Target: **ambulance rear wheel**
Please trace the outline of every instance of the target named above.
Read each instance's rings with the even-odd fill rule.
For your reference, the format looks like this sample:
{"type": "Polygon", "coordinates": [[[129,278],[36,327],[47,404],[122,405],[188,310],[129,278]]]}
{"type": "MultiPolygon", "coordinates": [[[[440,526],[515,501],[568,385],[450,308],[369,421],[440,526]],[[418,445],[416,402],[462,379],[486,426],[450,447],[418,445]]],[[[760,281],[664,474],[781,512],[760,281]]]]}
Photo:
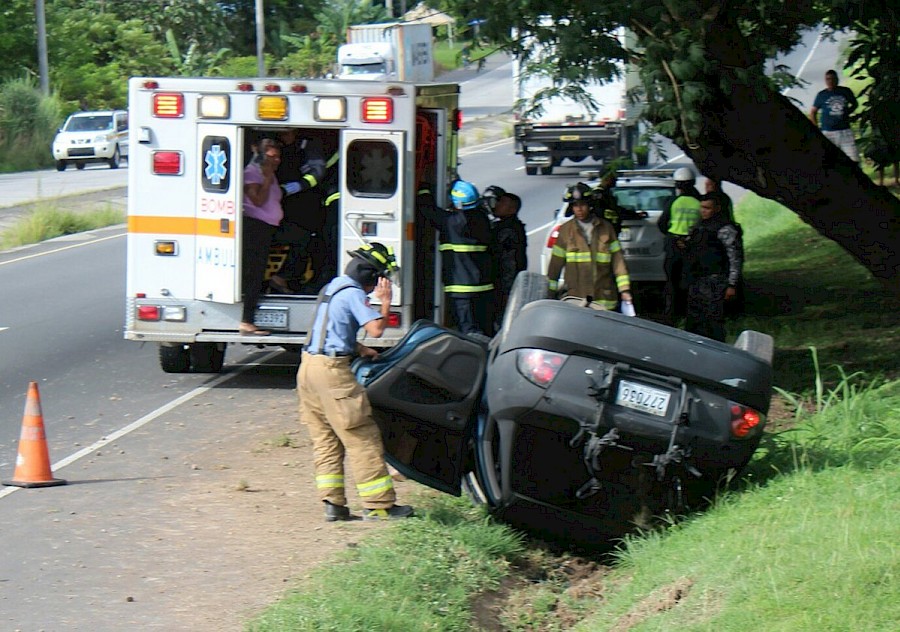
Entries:
{"type": "Polygon", "coordinates": [[[190,345],[189,356],[192,371],[196,373],[217,373],[221,372],[224,361],[225,351],[225,343],[206,343],[194,343],[190,345]]]}
{"type": "Polygon", "coordinates": [[[172,345],[160,344],[159,349],[159,359],[162,370],[167,373],[185,373],[190,370],[191,362],[191,357],[190,352],[185,345],[181,344],[172,345]]]}

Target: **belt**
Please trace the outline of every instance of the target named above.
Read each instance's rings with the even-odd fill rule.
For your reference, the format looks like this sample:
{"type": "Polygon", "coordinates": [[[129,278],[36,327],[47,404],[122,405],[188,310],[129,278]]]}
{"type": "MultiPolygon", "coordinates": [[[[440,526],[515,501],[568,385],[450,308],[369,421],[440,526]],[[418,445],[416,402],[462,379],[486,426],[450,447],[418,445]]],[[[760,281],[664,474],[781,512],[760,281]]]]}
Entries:
{"type": "Polygon", "coordinates": [[[350,357],[355,354],[348,352],[343,352],[329,351],[322,353],[314,353],[309,351],[305,351],[310,355],[329,357],[350,357]]]}

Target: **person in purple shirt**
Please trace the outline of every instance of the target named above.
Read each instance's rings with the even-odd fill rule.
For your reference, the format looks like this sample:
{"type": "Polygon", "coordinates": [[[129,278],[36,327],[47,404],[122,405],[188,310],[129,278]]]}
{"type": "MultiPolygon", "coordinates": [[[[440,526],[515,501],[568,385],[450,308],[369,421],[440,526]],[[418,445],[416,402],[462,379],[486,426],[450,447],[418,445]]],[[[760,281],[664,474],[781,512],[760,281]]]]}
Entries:
{"type": "Polygon", "coordinates": [[[274,139],[263,138],[258,143],[253,157],[244,170],[242,275],[241,280],[243,307],[239,332],[244,335],[266,336],[271,332],[257,328],[254,322],[254,316],[261,292],[272,238],[283,216],[281,201],[281,191],[275,173],[281,159],[281,148],[274,139]]]}

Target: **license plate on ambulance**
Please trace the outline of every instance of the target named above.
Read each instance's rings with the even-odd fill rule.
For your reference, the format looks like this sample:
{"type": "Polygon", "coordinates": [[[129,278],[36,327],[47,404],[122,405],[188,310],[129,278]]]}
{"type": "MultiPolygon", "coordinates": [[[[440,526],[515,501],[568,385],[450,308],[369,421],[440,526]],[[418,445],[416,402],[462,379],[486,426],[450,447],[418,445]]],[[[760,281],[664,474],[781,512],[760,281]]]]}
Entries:
{"type": "Polygon", "coordinates": [[[625,380],[620,380],[615,404],[659,416],[665,416],[670,398],[669,392],[651,387],[646,385],[625,380]]]}
{"type": "Polygon", "coordinates": [[[260,307],[256,310],[254,318],[254,324],[258,327],[287,329],[288,325],[288,308],[283,308],[260,307]]]}

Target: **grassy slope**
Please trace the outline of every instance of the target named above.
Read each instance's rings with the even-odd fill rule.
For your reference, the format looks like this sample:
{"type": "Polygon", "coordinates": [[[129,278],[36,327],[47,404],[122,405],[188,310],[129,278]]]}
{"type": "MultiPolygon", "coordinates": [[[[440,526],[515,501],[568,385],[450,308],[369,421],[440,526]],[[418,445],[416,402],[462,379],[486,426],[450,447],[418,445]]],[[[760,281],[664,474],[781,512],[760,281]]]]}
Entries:
{"type": "Polygon", "coordinates": [[[782,208],[751,196],[738,207],[747,246],[748,315],[731,325],[733,332],[750,327],[773,334],[776,341],[776,384],[790,392],[780,398],[791,428],[768,436],[749,470],[745,489],[722,498],[712,509],[654,533],[628,540],[612,568],[597,567],[593,561],[549,553],[534,545],[523,550],[508,530],[465,508],[465,501],[427,492],[417,502],[428,513],[424,520],[404,522],[340,566],[321,569],[316,578],[250,624],[253,630],[636,630],[892,630],[900,628],[900,522],[900,476],[900,361],[894,356],[900,334],[896,307],[888,303],[862,268],[782,208]],[[366,612],[388,610],[373,620],[366,612]],[[486,608],[501,614],[485,618],[486,608]],[[504,585],[499,598],[492,591],[504,585]]]}

